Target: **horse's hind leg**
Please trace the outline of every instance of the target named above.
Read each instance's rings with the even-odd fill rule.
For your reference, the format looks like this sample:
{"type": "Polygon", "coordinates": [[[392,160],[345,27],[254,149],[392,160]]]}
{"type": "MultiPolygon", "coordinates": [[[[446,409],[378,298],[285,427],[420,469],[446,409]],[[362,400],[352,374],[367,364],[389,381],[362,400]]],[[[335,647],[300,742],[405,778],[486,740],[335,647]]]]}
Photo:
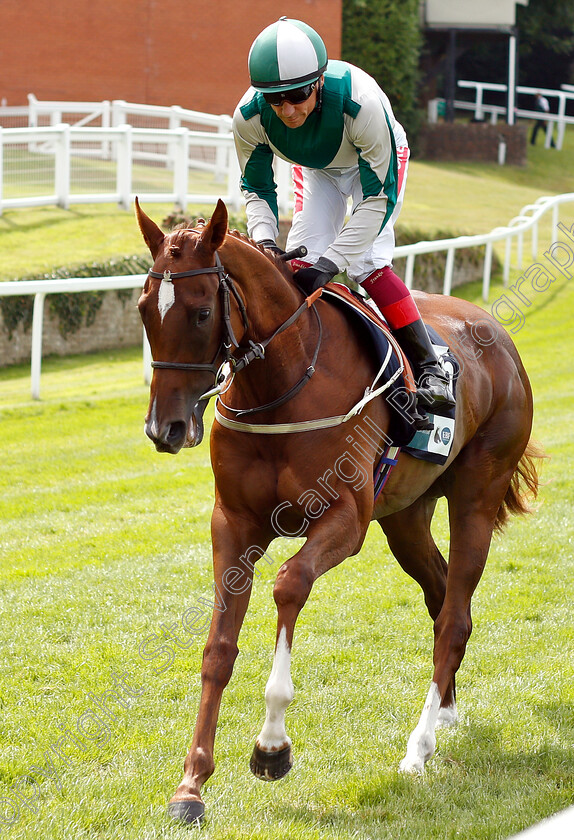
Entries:
{"type": "MultiPolygon", "coordinates": [[[[436,621],[443,605],[445,593],[448,567],[431,534],[430,525],[436,507],[437,499],[426,495],[417,500],[408,508],[378,520],[385,534],[392,553],[405,572],[411,576],[422,588],[426,605],[431,618],[436,621]]],[[[454,676],[442,699],[437,724],[441,726],[455,725],[457,718],[454,676]]]]}
{"type": "MultiPolygon", "coordinates": [[[[449,477],[446,493],[449,505],[450,533],[450,548],[446,591],[442,607],[435,621],[434,664],[433,679],[418,723],[409,738],[406,755],[399,768],[406,772],[423,772],[425,763],[433,755],[436,743],[435,731],[443,698],[448,694],[455,674],[461,664],[472,628],[471,613],[471,598],[483,572],[498,511],[504,499],[519,457],[516,453],[516,443],[510,443],[505,453],[494,447],[489,451],[487,430],[483,436],[474,439],[459,456],[449,477]]],[[[492,439],[500,445],[500,436],[495,434],[492,439]]]]}

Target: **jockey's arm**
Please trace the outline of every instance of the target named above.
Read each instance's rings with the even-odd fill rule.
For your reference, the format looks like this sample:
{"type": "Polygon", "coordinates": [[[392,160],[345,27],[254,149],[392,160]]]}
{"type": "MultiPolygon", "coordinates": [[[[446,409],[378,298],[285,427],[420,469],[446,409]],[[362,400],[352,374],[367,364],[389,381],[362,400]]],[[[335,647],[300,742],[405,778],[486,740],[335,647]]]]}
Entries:
{"type": "Polygon", "coordinates": [[[340,270],[345,269],[363,254],[372,244],[391,216],[397,200],[397,157],[394,137],[382,102],[371,97],[363,102],[356,118],[348,123],[349,138],[357,151],[362,194],[362,198],[340,233],[323,256],[338,266],[340,270]]]}
{"type": "Polygon", "coordinates": [[[279,233],[277,193],[273,170],[273,153],[258,119],[245,120],[238,107],[234,115],[233,122],[234,140],[241,173],[241,187],[246,203],[248,235],[256,241],[270,240],[275,242],[279,233]]]}

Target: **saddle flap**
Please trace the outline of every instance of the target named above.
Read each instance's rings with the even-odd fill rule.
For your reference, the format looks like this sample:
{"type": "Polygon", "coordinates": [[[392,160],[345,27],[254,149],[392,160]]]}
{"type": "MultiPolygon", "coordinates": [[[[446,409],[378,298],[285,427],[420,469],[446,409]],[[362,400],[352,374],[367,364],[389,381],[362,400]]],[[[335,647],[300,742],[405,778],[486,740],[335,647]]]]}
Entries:
{"type": "Polygon", "coordinates": [[[346,285],[338,283],[329,283],[324,287],[326,291],[334,294],[354,309],[360,315],[365,317],[377,328],[384,334],[387,340],[392,346],[396,354],[402,362],[404,369],[403,376],[406,389],[414,394],[416,393],[416,386],[410,362],[402,349],[392,334],[386,322],[379,313],[369,306],[363,299],[352,292],[346,285]]]}

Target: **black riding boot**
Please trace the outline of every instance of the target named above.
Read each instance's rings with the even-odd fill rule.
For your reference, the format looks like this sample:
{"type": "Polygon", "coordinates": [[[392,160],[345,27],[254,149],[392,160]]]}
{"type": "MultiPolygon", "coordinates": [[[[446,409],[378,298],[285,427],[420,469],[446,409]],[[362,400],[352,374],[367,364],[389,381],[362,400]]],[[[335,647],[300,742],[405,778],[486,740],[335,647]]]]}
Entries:
{"type": "Polygon", "coordinates": [[[395,337],[412,364],[417,386],[417,403],[424,411],[432,411],[454,407],[455,401],[450,385],[448,376],[442,368],[439,362],[423,321],[420,319],[408,325],[392,331],[395,337]]]}

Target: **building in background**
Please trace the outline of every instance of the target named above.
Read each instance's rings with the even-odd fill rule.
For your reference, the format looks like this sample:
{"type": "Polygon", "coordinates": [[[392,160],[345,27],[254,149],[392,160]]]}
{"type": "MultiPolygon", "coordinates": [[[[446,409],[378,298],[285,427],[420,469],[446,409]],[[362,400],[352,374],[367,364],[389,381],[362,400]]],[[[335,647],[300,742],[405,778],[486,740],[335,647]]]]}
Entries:
{"type": "Polygon", "coordinates": [[[0,34],[0,99],[9,105],[25,105],[30,92],[40,100],[93,101],[121,99],[146,104],[175,105],[212,114],[231,113],[248,84],[247,57],[250,45],[260,31],[282,15],[303,20],[319,31],[325,41],[330,57],[339,58],[341,49],[342,0],[288,0],[278,3],[267,0],[214,0],[198,3],[182,0],[117,0],[113,4],[106,0],[6,0],[2,3],[0,34]]]}

